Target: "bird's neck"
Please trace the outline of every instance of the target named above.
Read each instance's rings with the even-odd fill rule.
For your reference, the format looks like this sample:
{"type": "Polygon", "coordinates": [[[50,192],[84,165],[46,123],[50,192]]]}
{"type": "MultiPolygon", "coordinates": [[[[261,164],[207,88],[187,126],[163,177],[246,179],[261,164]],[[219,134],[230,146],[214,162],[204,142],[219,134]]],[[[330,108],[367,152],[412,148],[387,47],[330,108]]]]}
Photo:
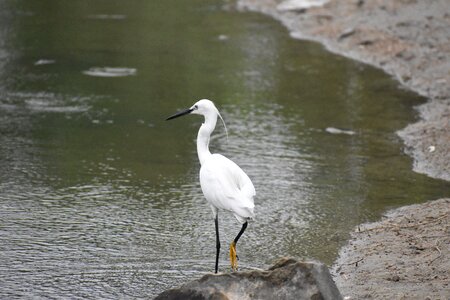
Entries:
{"type": "Polygon", "coordinates": [[[205,122],[202,124],[198,133],[197,140],[197,151],[200,163],[200,164],[204,164],[203,163],[207,157],[211,155],[211,153],[209,150],[209,143],[210,137],[212,133],[215,128],[217,120],[217,116],[216,114],[213,114],[209,115],[205,115],[205,122]]]}

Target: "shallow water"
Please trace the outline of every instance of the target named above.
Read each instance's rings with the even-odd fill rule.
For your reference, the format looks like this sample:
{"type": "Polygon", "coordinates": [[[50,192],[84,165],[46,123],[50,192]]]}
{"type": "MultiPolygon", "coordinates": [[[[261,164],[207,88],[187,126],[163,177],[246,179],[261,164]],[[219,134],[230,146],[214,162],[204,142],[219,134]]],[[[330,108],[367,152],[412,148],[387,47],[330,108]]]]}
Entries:
{"type": "MultiPolygon", "coordinates": [[[[0,118],[0,297],[100,298],[147,297],[213,270],[215,248],[213,219],[199,187],[195,138],[201,119],[197,115],[166,122],[166,117],[204,97],[215,101],[227,123],[229,140],[219,124],[211,143],[211,149],[232,158],[250,175],[256,188],[256,220],[250,224],[238,246],[241,269],[264,268],[276,258],[285,255],[318,259],[331,264],[354,225],[379,218],[387,209],[449,195],[450,184],[411,172],[411,159],[403,154],[402,144],[395,132],[417,117],[411,106],[424,100],[398,88],[396,83],[378,70],[325,52],[319,45],[290,39],[284,28],[266,17],[237,12],[221,1],[107,1],[0,1],[0,118]]],[[[222,245],[221,270],[228,271],[226,247],[241,227],[230,214],[222,213],[220,219],[222,245]]]]}

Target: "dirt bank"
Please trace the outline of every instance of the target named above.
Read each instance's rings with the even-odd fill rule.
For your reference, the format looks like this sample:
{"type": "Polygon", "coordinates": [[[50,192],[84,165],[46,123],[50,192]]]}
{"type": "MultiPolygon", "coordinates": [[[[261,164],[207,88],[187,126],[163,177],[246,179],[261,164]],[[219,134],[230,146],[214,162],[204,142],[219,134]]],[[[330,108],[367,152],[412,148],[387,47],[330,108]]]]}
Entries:
{"type": "MultiPolygon", "coordinates": [[[[428,102],[418,107],[421,119],[398,132],[406,144],[405,151],[414,158],[414,171],[450,181],[450,6],[448,0],[396,0],[350,0],[346,1],[294,0],[238,0],[239,9],[262,12],[276,18],[286,26],[294,38],[318,41],[323,44],[331,51],[381,68],[394,77],[404,86],[426,97],[428,102]],[[308,2],[327,2],[324,6],[305,8],[300,6],[308,2]]],[[[339,258],[333,268],[336,282],[343,295],[350,299],[450,299],[450,199],[443,199],[423,204],[408,206],[389,212],[382,221],[359,226],[348,245],[341,249],[339,258]]]]}
{"type": "Polygon", "coordinates": [[[442,199],[423,204],[403,207],[387,213],[384,219],[378,222],[360,225],[352,235],[351,242],[341,249],[339,258],[333,268],[336,283],[344,297],[348,299],[428,299],[450,299],[450,199],[442,199]]]}
{"type": "Polygon", "coordinates": [[[301,8],[301,3],[321,1],[293,0],[289,1],[273,0],[238,0],[238,8],[265,13],[281,21],[288,29],[293,37],[321,42],[331,51],[381,68],[396,78],[405,86],[428,98],[428,102],[419,108],[421,120],[399,132],[406,145],[406,151],[414,157],[414,171],[425,173],[432,177],[450,180],[450,25],[450,6],[448,0],[400,0],[396,1],[382,0],[351,0],[345,1],[331,0],[321,7],[301,8]]]}

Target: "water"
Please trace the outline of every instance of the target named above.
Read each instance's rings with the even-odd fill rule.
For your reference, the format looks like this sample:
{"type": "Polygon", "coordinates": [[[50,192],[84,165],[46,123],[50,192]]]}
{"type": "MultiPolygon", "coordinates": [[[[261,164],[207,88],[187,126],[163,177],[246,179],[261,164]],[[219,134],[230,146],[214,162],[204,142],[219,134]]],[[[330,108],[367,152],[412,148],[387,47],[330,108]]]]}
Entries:
{"type": "MultiPolygon", "coordinates": [[[[402,143],[394,132],[417,118],[412,106],[425,100],[398,88],[397,83],[378,70],[325,52],[320,45],[290,39],[284,28],[266,17],[234,11],[228,3],[214,0],[170,1],[37,1],[7,0],[0,2],[0,174],[0,292],[1,298],[94,298],[148,297],[214,270],[215,253],[214,226],[210,211],[202,196],[198,181],[199,165],[195,150],[195,138],[201,119],[197,115],[165,122],[167,116],[201,98],[212,98],[220,109],[229,129],[229,141],[219,124],[211,143],[211,149],[232,158],[250,175],[256,188],[256,218],[241,239],[238,248],[241,269],[264,268],[280,255],[319,259],[331,265],[352,227],[359,223],[379,218],[387,209],[449,195],[449,184],[411,172],[411,159],[403,154],[402,143]]],[[[221,213],[220,218],[222,244],[221,271],[229,271],[226,246],[241,228],[232,215],[221,213]]]]}

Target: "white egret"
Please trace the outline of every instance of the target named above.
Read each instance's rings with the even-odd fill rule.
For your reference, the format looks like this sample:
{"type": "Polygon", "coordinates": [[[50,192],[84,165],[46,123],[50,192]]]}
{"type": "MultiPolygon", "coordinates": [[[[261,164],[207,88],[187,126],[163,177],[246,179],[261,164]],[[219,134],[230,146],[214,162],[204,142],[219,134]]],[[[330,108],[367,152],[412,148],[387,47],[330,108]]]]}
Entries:
{"type": "Polygon", "coordinates": [[[230,259],[231,267],[233,271],[237,270],[237,262],[236,245],[239,239],[246,229],[248,224],[248,220],[252,219],[254,215],[254,203],[255,189],[251,181],[247,175],[239,166],[229,159],[220,154],[211,154],[208,147],[211,134],[215,128],[218,115],[223,120],[218,110],[211,100],[203,99],[197,102],[191,107],[185,110],[179,112],[166,119],[169,120],[188,114],[196,114],[203,115],[205,119],[199,130],[197,138],[197,147],[198,157],[201,165],[200,172],[200,182],[202,191],[212,210],[215,223],[216,235],[216,250],[215,273],[218,273],[218,265],[220,249],[220,245],[218,221],[218,210],[220,209],[232,212],[236,218],[242,225],[241,229],[230,245],[230,259]]]}

